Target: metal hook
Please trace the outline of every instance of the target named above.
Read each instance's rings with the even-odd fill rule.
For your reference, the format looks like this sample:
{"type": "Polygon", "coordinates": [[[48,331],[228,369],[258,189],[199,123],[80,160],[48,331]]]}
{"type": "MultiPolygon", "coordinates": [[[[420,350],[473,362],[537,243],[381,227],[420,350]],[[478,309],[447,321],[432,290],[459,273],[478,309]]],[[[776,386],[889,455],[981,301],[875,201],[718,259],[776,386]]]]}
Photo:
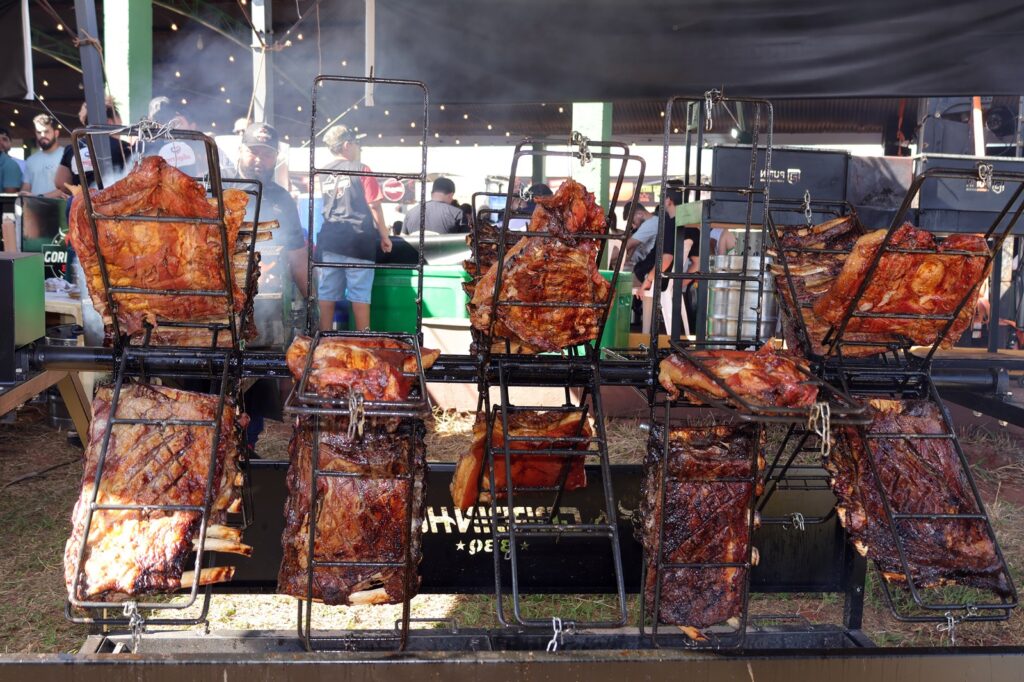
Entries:
{"type": "Polygon", "coordinates": [[[712,89],[705,92],[704,96],[705,118],[705,130],[710,132],[713,128],[713,123],[712,112],[714,105],[718,103],[722,97],[722,92],[717,89],[712,89]]]}
{"type": "Polygon", "coordinates": [[[986,189],[990,190],[992,189],[994,168],[993,164],[985,163],[979,163],[977,168],[979,181],[984,185],[986,189]]]}
{"type": "Polygon", "coordinates": [[[794,512],[791,514],[792,526],[797,530],[802,531],[806,531],[805,520],[803,514],[799,512],[794,512]]]}
{"type": "Polygon", "coordinates": [[[967,605],[964,615],[958,617],[954,617],[951,611],[946,611],[944,615],[946,619],[945,623],[941,623],[937,626],[937,630],[941,632],[948,632],[951,646],[956,646],[956,629],[959,624],[978,614],[977,608],[972,605],[967,605]]]}

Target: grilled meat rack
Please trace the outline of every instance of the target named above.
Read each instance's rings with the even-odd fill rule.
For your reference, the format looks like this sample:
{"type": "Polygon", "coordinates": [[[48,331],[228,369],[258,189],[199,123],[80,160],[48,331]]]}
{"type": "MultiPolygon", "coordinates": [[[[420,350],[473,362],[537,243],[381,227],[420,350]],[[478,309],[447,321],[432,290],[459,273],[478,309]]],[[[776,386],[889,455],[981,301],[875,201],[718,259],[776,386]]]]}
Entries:
{"type": "MultiPolygon", "coordinates": [[[[400,421],[410,438],[416,438],[416,425],[422,432],[422,419],[430,414],[420,344],[422,340],[423,252],[425,211],[421,211],[417,262],[411,267],[416,273],[416,320],[414,333],[391,333],[372,331],[319,331],[319,290],[316,273],[333,269],[370,268],[374,270],[409,269],[409,264],[332,262],[325,259],[317,247],[321,236],[316,229],[313,201],[309,201],[310,246],[308,264],[307,334],[312,337],[304,368],[288,396],[284,411],[297,416],[296,429],[303,419],[311,422],[312,446],[308,519],[308,550],[306,558],[306,595],[297,601],[298,634],[307,650],[405,649],[409,639],[412,591],[417,583],[416,572],[418,558],[413,555],[413,527],[420,513],[415,500],[423,494],[425,470],[414,462],[411,446],[403,470],[385,477],[405,484],[407,492],[400,527],[409,533],[399,560],[381,561],[379,557],[361,555],[341,562],[316,559],[317,522],[321,512],[319,485],[329,479],[385,479],[381,473],[327,470],[321,463],[321,431],[342,418],[347,419],[349,436],[362,437],[364,418],[372,425],[400,421]],[[368,341],[387,339],[405,344],[408,349],[396,351],[416,361],[416,371],[402,373],[414,383],[409,398],[399,401],[363,400],[361,394],[342,399],[321,396],[310,389],[310,377],[314,367],[314,355],[322,340],[336,338],[368,341]],[[313,625],[314,585],[316,569],[398,569],[403,577],[402,613],[394,632],[353,631],[341,636],[317,635],[313,625]]],[[[315,78],[311,94],[309,188],[327,177],[334,181],[359,182],[363,177],[418,181],[420,205],[425,205],[428,116],[429,94],[421,82],[407,80],[320,75],[315,78]],[[349,111],[358,107],[369,88],[379,97],[408,97],[421,104],[420,131],[421,157],[417,172],[396,172],[329,168],[316,160],[316,142],[340,117],[323,118],[323,110],[349,111]]]]}
{"type": "MultiPolygon", "coordinates": [[[[205,176],[196,179],[205,183],[217,206],[218,216],[212,219],[138,215],[107,216],[94,211],[91,193],[86,187],[81,194],[88,226],[95,248],[113,333],[109,337],[115,356],[110,415],[102,432],[94,485],[85,518],[85,528],[77,554],[70,596],[65,605],[65,615],[71,622],[110,627],[130,627],[137,631],[147,626],[176,626],[203,623],[207,617],[212,586],[204,587],[199,614],[185,613],[200,597],[200,570],[214,565],[206,544],[219,439],[238,435],[224,433],[222,419],[225,405],[239,405],[241,354],[244,344],[241,334],[247,314],[251,315],[257,269],[255,244],[263,184],[254,180],[221,178],[218,149],[210,137],[194,131],[169,129],[147,122],[128,127],[94,126],[73,131],[72,147],[79,178],[87,179],[83,147],[94,162],[94,183],[102,190],[110,177],[104,177],[104,162],[97,153],[96,138],[104,145],[119,134],[134,140],[140,153],[148,143],[167,141],[190,141],[203,147],[207,164],[205,176]],[[200,513],[197,547],[193,564],[195,578],[185,600],[133,600],[125,602],[123,615],[111,615],[112,608],[121,604],[77,598],[95,512],[134,510],[147,514],[200,513]],[[113,428],[128,425],[143,425],[158,428],[177,425],[214,432],[202,505],[97,504],[113,428]],[[218,226],[226,287],[221,290],[176,290],[115,286],[110,279],[96,221],[124,222],[212,224],[218,226]],[[118,319],[118,296],[125,294],[204,296],[224,299],[227,322],[204,323],[160,320],[161,327],[209,330],[211,347],[173,347],[151,344],[153,328],[147,323],[140,345],[134,345],[120,330],[118,319]],[[124,387],[136,381],[145,384],[155,378],[189,381],[217,397],[217,411],[211,420],[128,419],[117,416],[124,387]],[[226,230],[223,191],[224,184],[239,184],[255,203],[252,230],[242,252],[246,254],[245,299],[237,315],[232,286],[232,255],[226,230]],[[192,365],[192,371],[176,372],[173,367],[183,361],[192,365]],[[149,614],[163,611],[184,614],[177,617],[153,617],[149,614]],[[224,348],[219,342],[225,331],[230,335],[230,344],[224,348]]],[[[248,482],[246,457],[241,454],[239,463],[243,476],[243,510],[235,525],[248,526],[252,517],[252,500],[248,482]]]]}
{"type": "MultiPolygon", "coordinates": [[[[610,216],[620,201],[627,173],[636,178],[629,201],[635,208],[645,169],[644,159],[630,153],[627,145],[611,141],[592,141],[574,132],[566,150],[525,139],[515,147],[509,178],[517,178],[521,160],[561,159],[584,166],[595,161],[607,161],[616,180],[607,207],[602,206],[608,225],[605,231],[573,233],[572,239],[597,241],[596,263],[602,263],[607,246],[617,243],[609,288],[604,299],[590,302],[532,302],[503,296],[502,283],[509,262],[506,258],[512,234],[510,223],[515,216],[530,220],[530,214],[514,211],[515,184],[510,182],[496,235],[490,235],[481,220],[475,223],[473,253],[478,276],[482,245],[496,247],[496,272],[488,331],[476,336],[478,376],[479,408],[486,415],[485,466],[480,476],[487,476],[489,482],[497,616],[502,625],[550,629],[555,621],[570,631],[620,627],[627,622],[626,596],[615,494],[613,490],[602,396],[602,338],[615,292],[629,232],[613,230],[610,216]],[[610,563],[617,605],[607,616],[588,622],[562,617],[558,613],[528,614],[521,603],[523,573],[537,570],[538,554],[566,552],[578,540],[591,540],[604,546],[594,551],[593,560],[610,563]],[[501,311],[517,306],[541,308],[548,311],[588,308],[598,313],[595,338],[564,350],[562,356],[515,353],[508,337],[496,344],[495,329],[501,311]],[[594,459],[601,472],[603,503],[598,519],[588,522],[565,515],[561,509],[571,458],[594,459]],[[509,392],[517,374],[550,366],[553,361],[569,368],[564,384],[565,402],[561,407],[515,405],[509,392]],[[579,427],[575,436],[560,438],[553,447],[542,436],[513,436],[510,424],[515,414],[541,411],[578,415],[579,427]],[[562,459],[561,472],[555,486],[524,488],[513,483],[513,443],[533,444],[529,454],[562,459]],[[502,460],[506,477],[502,496],[495,474],[497,460],[502,460]],[[518,510],[538,506],[544,511],[538,516],[520,516],[518,510]],[[511,615],[505,610],[506,589],[511,591],[511,615]],[[584,433],[586,422],[593,419],[594,435],[584,433]],[[495,428],[500,428],[501,446],[494,447],[495,428]],[[497,389],[497,400],[492,399],[492,389],[497,389]]],[[[520,237],[556,244],[560,235],[544,230],[519,233],[520,237]]],[[[495,195],[482,192],[474,196],[474,209],[478,199],[495,195]]]]}

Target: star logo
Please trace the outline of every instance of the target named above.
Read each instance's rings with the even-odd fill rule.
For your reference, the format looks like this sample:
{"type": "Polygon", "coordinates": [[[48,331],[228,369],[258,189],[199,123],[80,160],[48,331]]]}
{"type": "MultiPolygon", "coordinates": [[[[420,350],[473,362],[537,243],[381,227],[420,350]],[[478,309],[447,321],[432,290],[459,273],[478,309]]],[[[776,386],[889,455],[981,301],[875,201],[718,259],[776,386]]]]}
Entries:
{"type": "Polygon", "coordinates": [[[462,551],[465,549],[465,545],[463,542],[459,541],[455,546],[457,551],[462,551]]]}

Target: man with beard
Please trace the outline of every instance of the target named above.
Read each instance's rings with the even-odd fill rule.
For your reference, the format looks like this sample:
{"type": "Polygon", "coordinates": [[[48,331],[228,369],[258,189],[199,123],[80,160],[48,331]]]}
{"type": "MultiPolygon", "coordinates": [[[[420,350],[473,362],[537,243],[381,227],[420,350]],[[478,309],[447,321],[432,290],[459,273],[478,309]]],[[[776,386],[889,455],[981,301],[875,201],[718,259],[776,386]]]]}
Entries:
{"type": "MultiPolygon", "coordinates": [[[[307,295],[307,276],[308,254],[296,203],[286,188],[274,180],[278,159],[278,132],[266,123],[255,123],[248,126],[242,136],[238,160],[238,171],[242,178],[256,180],[262,182],[262,199],[259,216],[260,222],[277,220],[280,226],[271,232],[272,240],[258,242],[256,246],[261,255],[258,295],[254,302],[254,312],[259,336],[249,347],[288,345],[291,335],[291,310],[287,302],[293,299],[292,282],[303,298],[307,295]]],[[[282,401],[278,382],[273,379],[260,379],[245,393],[246,410],[250,417],[247,433],[249,448],[254,447],[263,428],[265,416],[277,420],[282,419],[282,401]]],[[[249,202],[245,220],[254,219],[254,201],[249,202]]],[[[241,190],[248,187],[237,185],[241,190]]]]}
{"type": "Polygon", "coordinates": [[[33,122],[38,150],[31,154],[26,161],[26,172],[21,189],[23,193],[53,198],[62,198],[64,194],[56,189],[54,182],[57,167],[63,155],[63,149],[59,143],[58,123],[49,114],[40,114],[33,118],[33,122]]]}

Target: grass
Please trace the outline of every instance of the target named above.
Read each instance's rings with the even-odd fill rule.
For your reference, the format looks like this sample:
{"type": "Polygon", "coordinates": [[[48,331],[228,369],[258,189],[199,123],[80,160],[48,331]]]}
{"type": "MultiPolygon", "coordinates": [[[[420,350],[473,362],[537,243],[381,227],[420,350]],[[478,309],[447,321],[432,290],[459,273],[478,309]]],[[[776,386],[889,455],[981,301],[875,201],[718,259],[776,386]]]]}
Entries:
{"type": "MultiPolygon", "coordinates": [[[[75,651],[86,635],[86,628],[64,621],[63,547],[70,530],[69,517],[81,478],[80,450],[67,445],[66,435],[46,426],[39,408],[23,408],[15,425],[0,425],[0,486],[55,464],[66,464],[37,477],[26,479],[0,490],[0,611],[0,653],[75,651]]],[[[1024,447],[1008,433],[975,428],[960,429],[964,447],[975,466],[990,515],[1016,583],[1020,585],[1024,563],[1024,508],[1012,492],[1024,492],[1024,447]],[[996,462],[991,459],[992,451],[1005,455],[996,462]]],[[[278,595],[214,595],[209,616],[211,629],[296,630],[296,600],[278,595]]],[[[948,637],[933,624],[903,624],[890,617],[875,573],[869,569],[865,604],[864,631],[875,643],[886,646],[947,645],[948,637]]],[[[412,602],[413,618],[439,619],[415,627],[441,627],[451,618],[461,627],[498,627],[493,595],[419,595],[412,602]]],[[[837,594],[755,595],[751,596],[751,615],[795,614],[815,623],[842,623],[843,597],[837,594]]],[[[556,614],[566,619],[589,620],[612,618],[617,607],[612,595],[525,595],[522,601],[524,616],[542,618],[556,614]]],[[[428,452],[432,461],[454,461],[470,447],[474,414],[437,411],[428,426],[428,452]]],[[[400,607],[316,607],[314,611],[314,627],[325,629],[390,628],[400,616],[400,607]]],[[[620,419],[607,422],[610,460],[614,463],[640,463],[648,438],[638,419],[620,419]]],[[[1014,614],[1007,623],[972,623],[958,627],[958,643],[972,645],[1017,644],[1024,642],[1024,617],[1014,614]]],[[[285,458],[291,423],[269,421],[256,449],[264,458],[285,458]]],[[[639,616],[637,596],[627,598],[628,624],[635,625],[639,616]]],[[[777,442],[780,436],[771,431],[768,440],[777,442]]]]}

